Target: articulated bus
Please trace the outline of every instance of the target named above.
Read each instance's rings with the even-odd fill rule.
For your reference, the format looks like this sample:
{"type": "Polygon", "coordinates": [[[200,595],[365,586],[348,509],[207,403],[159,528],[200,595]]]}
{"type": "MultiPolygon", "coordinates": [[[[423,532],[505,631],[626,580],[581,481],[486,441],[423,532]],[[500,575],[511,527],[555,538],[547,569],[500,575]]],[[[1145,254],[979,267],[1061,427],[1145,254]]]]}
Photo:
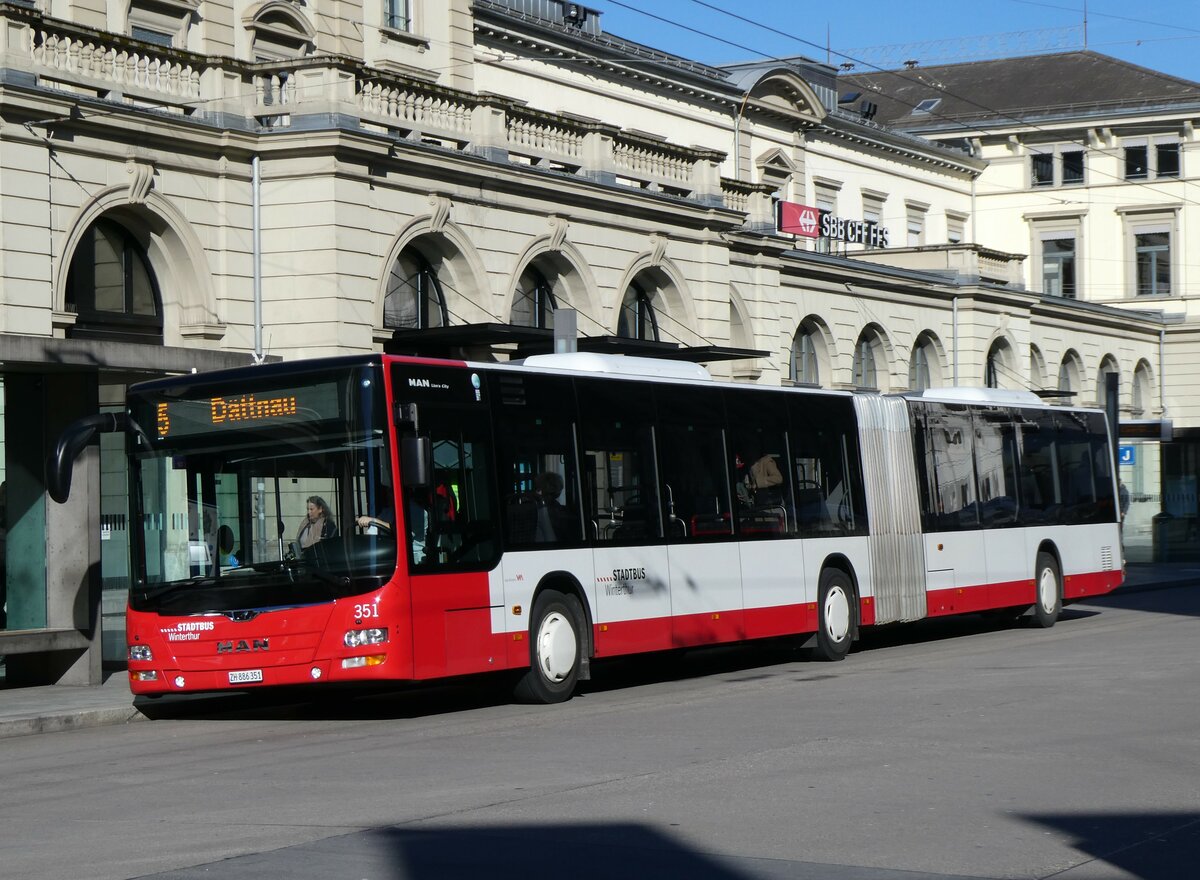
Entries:
{"type": "Polygon", "coordinates": [[[1026,392],[947,388],[897,396],[797,388],[764,388],[714,381],[703,367],[689,363],[577,352],[527,357],[522,363],[475,363],[378,355],[274,364],[153,381],[130,387],[124,417],[91,417],[64,433],[49,473],[52,496],[66,498],[73,458],[98,430],[125,431],[131,474],[132,558],[127,627],[129,681],[134,694],[155,694],[332,682],[423,681],[495,670],[512,671],[519,700],[564,701],[590,673],[592,659],[792,635],[820,659],[841,660],[863,627],[988,610],[1051,627],[1065,603],[1113,590],[1124,577],[1111,438],[1102,411],[1050,406],[1026,392]]]}

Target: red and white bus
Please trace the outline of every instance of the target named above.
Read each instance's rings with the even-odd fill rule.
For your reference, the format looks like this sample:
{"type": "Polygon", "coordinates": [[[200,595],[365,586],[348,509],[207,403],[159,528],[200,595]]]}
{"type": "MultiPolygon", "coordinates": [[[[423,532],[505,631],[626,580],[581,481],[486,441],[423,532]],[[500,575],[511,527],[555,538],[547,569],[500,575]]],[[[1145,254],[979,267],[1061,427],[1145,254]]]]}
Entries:
{"type": "Polygon", "coordinates": [[[1102,411],[1046,406],[1032,393],[944,388],[899,396],[719,383],[694,364],[585,353],[532,356],[521,363],[473,363],[376,355],[277,364],[145,382],[130,389],[124,419],[94,419],[63,436],[50,480],[56,498],[69,491],[71,457],[96,430],[125,430],[131,468],[132,580],[127,620],[130,688],[142,694],[349,681],[419,681],[494,670],[519,670],[518,698],[546,703],[567,699],[596,658],[799,634],[820,658],[841,659],[862,627],[996,609],[1051,627],[1065,602],[1110,591],[1123,580],[1111,438],[1102,411]],[[325,519],[304,533],[307,512],[315,508],[325,519]]]}

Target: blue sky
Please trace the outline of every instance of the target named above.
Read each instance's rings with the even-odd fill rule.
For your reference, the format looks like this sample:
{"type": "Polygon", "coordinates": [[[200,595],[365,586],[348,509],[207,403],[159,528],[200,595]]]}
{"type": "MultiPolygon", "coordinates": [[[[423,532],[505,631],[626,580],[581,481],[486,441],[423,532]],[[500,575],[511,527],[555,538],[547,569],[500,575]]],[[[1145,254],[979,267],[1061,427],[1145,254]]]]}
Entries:
{"type": "MultiPolygon", "coordinates": [[[[823,0],[738,0],[585,0],[585,4],[602,12],[601,24],[605,32],[711,64],[802,54],[825,62],[827,45],[832,46],[831,62],[836,65],[855,59],[858,70],[899,67],[907,59],[928,65],[1083,48],[1084,0],[823,0]]],[[[1088,0],[1087,7],[1087,47],[1149,68],[1200,82],[1200,0],[1088,0]]]]}

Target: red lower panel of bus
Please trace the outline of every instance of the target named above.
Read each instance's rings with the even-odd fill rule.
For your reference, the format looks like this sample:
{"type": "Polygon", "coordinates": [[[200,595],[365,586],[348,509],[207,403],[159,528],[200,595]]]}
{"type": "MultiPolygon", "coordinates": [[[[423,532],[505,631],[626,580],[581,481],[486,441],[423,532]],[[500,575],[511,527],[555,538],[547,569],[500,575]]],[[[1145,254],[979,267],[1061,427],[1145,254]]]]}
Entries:
{"type": "MultiPolygon", "coordinates": [[[[931,617],[977,612],[986,610],[1034,604],[1036,597],[1036,584],[1033,578],[1010,582],[933,591],[927,593],[927,614],[931,617]]],[[[1104,571],[1065,576],[1063,580],[1063,602],[1069,602],[1085,597],[1105,594],[1120,586],[1124,578],[1120,571],[1104,571]]]]}

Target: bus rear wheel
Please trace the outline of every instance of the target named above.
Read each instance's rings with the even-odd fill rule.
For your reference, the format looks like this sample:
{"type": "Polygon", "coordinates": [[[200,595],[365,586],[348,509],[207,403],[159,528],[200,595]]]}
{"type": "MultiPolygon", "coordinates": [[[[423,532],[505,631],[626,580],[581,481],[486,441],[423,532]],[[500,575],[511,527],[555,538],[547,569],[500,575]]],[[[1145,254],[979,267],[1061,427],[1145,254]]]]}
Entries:
{"type": "Polygon", "coordinates": [[[818,628],[814,657],[828,661],[838,661],[846,656],[851,646],[854,620],[854,591],[849,575],[838,569],[831,568],[823,571],[820,579],[818,593],[818,628]]]}
{"type": "Polygon", "coordinates": [[[1033,610],[1033,619],[1037,627],[1046,628],[1053,627],[1060,615],[1062,608],[1062,593],[1060,572],[1053,555],[1041,551],[1037,556],[1035,581],[1036,599],[1033,610]]]}
{"type": "Polygon", "coordinates": [[[517,683],[514,694],[519,702],[545,704],[562,702],[570,698],[578,681],[583,651],[582,624],[583,614],[577,599],[554,590],[546,590],[540,594],[534,604],[530,622],[530,668],[517,683]]]}

